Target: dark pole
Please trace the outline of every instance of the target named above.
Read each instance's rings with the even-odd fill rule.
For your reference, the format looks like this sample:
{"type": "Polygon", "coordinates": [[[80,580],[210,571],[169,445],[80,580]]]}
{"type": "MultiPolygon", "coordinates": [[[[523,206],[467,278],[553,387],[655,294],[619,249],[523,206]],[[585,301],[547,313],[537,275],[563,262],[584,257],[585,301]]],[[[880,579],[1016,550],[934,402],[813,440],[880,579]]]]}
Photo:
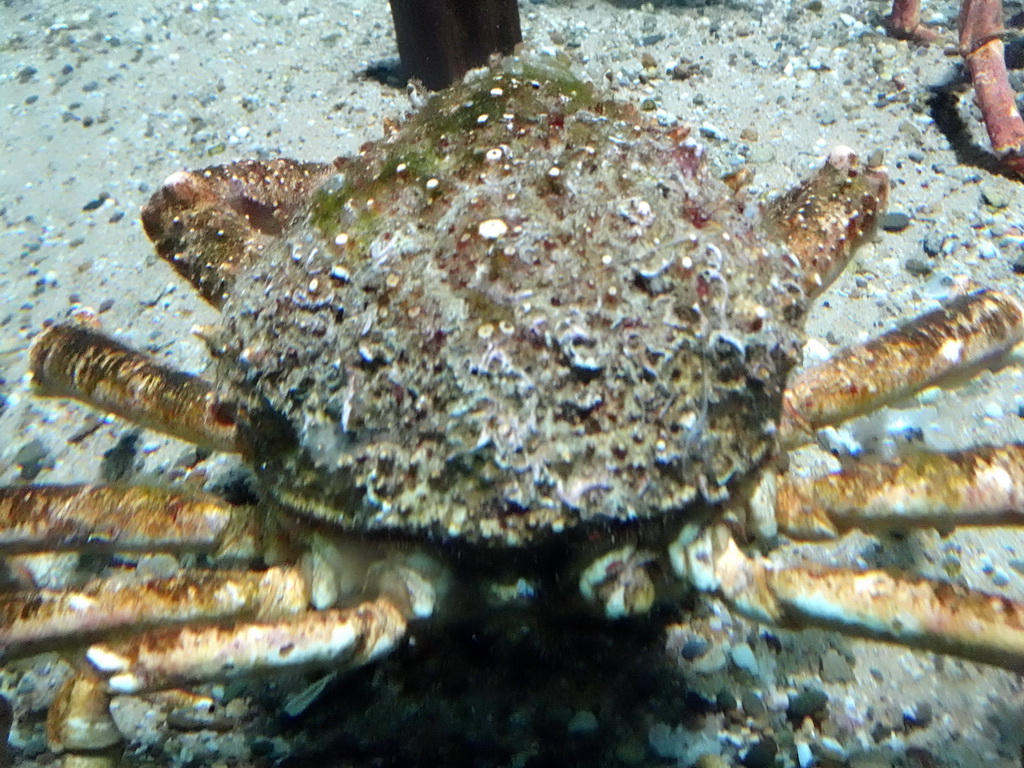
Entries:
{"type": "Polygon", "coordinates": [[[441,90],[461,78],[468,69],[484,65],[492,53],[509,54],[522,39],[517,0],[390,0],[402,66],[407,76],[421,80],[428,89],[441,90]]]}

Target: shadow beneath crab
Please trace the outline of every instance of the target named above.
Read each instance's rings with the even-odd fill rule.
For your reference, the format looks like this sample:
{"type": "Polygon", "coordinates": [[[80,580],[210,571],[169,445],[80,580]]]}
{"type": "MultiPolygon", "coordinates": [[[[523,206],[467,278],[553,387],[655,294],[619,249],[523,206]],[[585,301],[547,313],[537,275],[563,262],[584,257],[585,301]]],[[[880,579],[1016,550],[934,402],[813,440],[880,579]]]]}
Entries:
{"type": "Polygon", "coordinates": [[[299,718],[281,717],[282,735],[297,742],[294,753],[281,764],[290,768],[309,764],[396,766],[438,765],[519,766],[546,765],[557,759],[562,766],[628,764],[627,753],[643,758],[648,754],[648,731],[653,720],[699,718],[715,708],[715,703],[685,689],[664,654],[664,616],[613,624],[580,616],[540,619],[531,614],[515,612],[491,623],[423,628],[403,651],[380,663],[338,680],[299,718]]]}
{"type": "MultiPolygon", "coordinates": [[[[858,658],[858,646],[827,632],[769,631],[698,604],[686,606],[682,625],[678,607],[643,620],[613,623],[577,616],[556,617],[517,612],[489,622],[420,628],[405,649],[380,663],[337,679],[298,717],[279,714],[268,735],[282,737],[290,751],[267,764],[289,768],[312,765],[386,768],[392,766],[550,766],[718,765],[699,761],[702,755],[718,755],[731,765],[756,766],[792,764],[794,739],[801,733],[837,733],[852,757],[867,765],[954,766],[982,748],[969,737],[950,740],[940,717],[942,694],[926,710],[918,700],[883,697],[867,709],[851,711],[849,697],[868,675],[875,656],[858,658]],[[733,645],[749,643],[761,670],[754,676],[728,660],[721,669],[696,671],[702,659],[686,660],[693,651],[684,638],[696,638],[704,662],[730,644],[721,637],[725,623],[733,645]],[[829,655],[844,657],[859,674],[842,682],[823,683],[823,660],[829,655]],[[799,710],[817,695],[820,705],[799,710]]],[[[981,709],[989,731],[1012,735],[1021,715],[1008,703],[993,702],[981,709]]],[[[263,707],[281,712],[281,690],[264,698],[263,707]]],[[[961,662],[947,661],[936,668],[955,672],[961,662]]]]}

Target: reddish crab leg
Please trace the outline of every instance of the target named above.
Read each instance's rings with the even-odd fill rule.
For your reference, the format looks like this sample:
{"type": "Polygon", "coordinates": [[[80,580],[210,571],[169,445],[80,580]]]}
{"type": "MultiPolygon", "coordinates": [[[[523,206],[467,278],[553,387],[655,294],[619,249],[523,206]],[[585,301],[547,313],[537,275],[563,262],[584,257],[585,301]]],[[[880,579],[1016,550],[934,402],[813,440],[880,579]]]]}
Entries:
{"type": "Polygon", "coordinates": [[[1004,46],[1001,37],[1004,31],[1002,20],[1002,5],[1000,0],[963,0],[960,17],[960,49],[969,71],[993,150],[1003,163],[1017,174],[1024,175],[1024,122],[1016,106],[1015,94],[1010,85],[1005,63],[1004,46]]]}
{"type": "Polygon", "coordinates": [[[833,538],[852,529],[887,530],[929,527],[944,529],[968,525],[1024,525],[1024,446],[986,447],[949,454],[913,454],[894,461],[861,461],[838,472],[819,477],[804,477],[786,473],[767,476],[751,504],[754,527],[762,536],[771,538],[778,530],[795,539],[810,540],[833,538]]]}
{"type": "MultiPolygon", "coordinates": [[[[976,97],[994,152],[1008,168],[1020,175],[1024,175],[1024,124],[1015,102],[1015,94],[1010,86],[1005,61],[1001,0],[963,0],[959,17],[959,50],[964,59],[976,92],[976,97]]],[[[890,34],[901,39],[912,39],[927,42],[937,39],[938,35],[920,22],[921,0],[894,0],[891,15],[888,20],[890,34]]]]}
{"type": "Polygon", "coordinates": [[[784,413],[780,428],[783,444],[793,446],[809,440],[817,429],[874,411],[883,406],[906,398],[926,388],[997,362],[1024,339],[1024,307],[1012,297],[995,291],[980,291],[953,300],[948,304],[868,342],[844,349],[822,364],[798,373],[790,382],[784,400],[784,413]]]}
{"type": "Polygon", "coordinates": [[[899,39],[909,39],[927,42],[938,39],[938,33],[921,23],[921,0],[894,0],[891,14],[887,21],[888,33],[899,39]]]}

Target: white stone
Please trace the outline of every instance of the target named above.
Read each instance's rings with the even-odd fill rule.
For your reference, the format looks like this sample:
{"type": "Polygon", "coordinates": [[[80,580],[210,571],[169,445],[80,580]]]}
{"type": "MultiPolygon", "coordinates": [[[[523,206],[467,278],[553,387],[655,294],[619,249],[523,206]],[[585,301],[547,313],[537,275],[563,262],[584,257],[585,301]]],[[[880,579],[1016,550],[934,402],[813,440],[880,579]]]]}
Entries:
{"type": "Polygon", "coordinates": [[[485,239],[494,240],[506,234],[508,230],[508,226],[501,218],[493,218],[482,221],[478,226],[478,234],[485,239]]]}
{"type": "Polygon", "coordinates": [[[810,768],[814,762],[814,758],[809,743],[802,741],[797,741],[796,744],[797,757],[800,768],[810,768]]]}

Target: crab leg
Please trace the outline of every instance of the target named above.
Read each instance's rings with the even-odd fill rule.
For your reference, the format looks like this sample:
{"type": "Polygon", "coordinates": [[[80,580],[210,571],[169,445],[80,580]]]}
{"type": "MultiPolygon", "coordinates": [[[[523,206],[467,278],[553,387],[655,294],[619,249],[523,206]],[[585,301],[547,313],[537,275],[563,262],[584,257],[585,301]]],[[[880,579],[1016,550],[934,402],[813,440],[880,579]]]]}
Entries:
{"type": "Polygon", "coordinates": [[[141,426],[149,427],[198,445],[229,452],[240,450],[237,431],[238,408],[236,404],[222,400],[209,383],[197,377],[157,364],[148,357],[80,324],[50,326],[37,336],[30,351],[30,368],[34,383],[42,395],[75,398],[100,410],[112,412],[141,426]]]}
{"type": "Polygon", "coordinates": [[[945,454],[919,453],[894,461],[864,461],[823,477],[806,477],[785,473],[767,476],[750,504],[755,527],[761,536],[769,538],[778,530],[795,539],[810,540],[832,538],[854,528],[871,531],[929,527],[944,529],[968,525],[1024,525],[1024,446],[1012,445],[945,454]]]}
{"type": "Polygon", "coordinates": [[[911,39],[926,42],[938,39],[937,33],[921,22],[921,0],[894,0],[891,13],[887,21],[887,27],[890,34],[899,39],[911,39]]]}
{"type": "Polygon", "coordinates": [[[961,8],[959,45],[974,86],[978,105],[982,113],[993,150],[1003,163],[1017,174],[1024,175],[1024,122],[1016,106],[1015,94],[1010,86],[1003,43],[1002,4],[1000,0],[964,0],[961,8]]]}
{"type": "Polygon", "coordinates": [[[191,571],[168,578],[142,579],[129,574],[91,581],[76,589],[60,590],[37,590],[0,594],[0,657],[28,655],[56,647],[63,642],[78,644],[110,635],[117,630],[142,631],[148,628],[191,622],[208,622],[226,618],[279,616],[297,613],[307,607],[309,592],[305,577],[295,568],[271,568],[262,572],[234,571],[191,571]]]}
{"type": "Polygon", "coordinates": [[[833,629],[848,635],[886,641],[1002,667],[1019,672],[1024,671],[1024,604],[998,596],[969,590],[951,584],[899,578],[880,570],[861,571],[807,567],[775,567],[767,558],[745,556],[723,527],[705,532],[689,544],[683,537],[670,549],[675,571],[704,592],[714,593],[738,611],[755,620],[795,629],[810,627],[833,629]]]}
{"type": "Polygon", "coordinates": [[[762,222],[770,235],[786,243],[793,256],[799,261],[807,296],[816,296],[825,290],[845,268],[856,246],[866,234],[873,230],[878,215],[885,207],[888,195],[888,175],[883,167],[862,168],[856,154],[848,147],[839,146],[832,149],[824,165],[812,176],[788,192],[764,205],[762,222]]]}
{"type": "Polygon", "coordinates": [[[253,557],[259,533],[253,509],[232,506],[217,497],[205,494],[186,494],[169,489],[144,486],[74,485],[30,485],[0,488],[0,556],[46,551],[77,551],[212,552],[237,558],[253,557]]]}
{"type": "MultiPolygon", "coordinates": [[[[976,93],[976,97],[994,152],[1006,166],[1019,175],[1024,175],[1024,123],[1015,102],[1015,94],[1010,85],[1005,62],[1001,0],[963,0],[959,18],[959,49],[964,58],[976,93]]],[[[920,21],[921,0],[894,0],[888,26],[890,34],[898,38],[931,42],[939,36],[920,21]]]]}
{"type": "Polygon", "coordinates": [[[390,652],[406,633],[406,620],[401,611],[385,597],[346,609],[304,613],[287,620],[159,630],[125,642],[90,646],[86,653],[87,668],[70,680],[59,692],[48,718],[47,731],[51,747],[57,752],[99,750],[116,744],[121,738],[109,715],[109,700],[112,695],[161,690],[193,683],[234,678],[282,668],[329,664],[347,669],[360,666],[390,652]]]}
{"type": "Polygon", "coordinates": [[[342,662],[353,667],[362,665],[392,650],[405,633],[406,621],[401,611],[386,597],[351,608],[309,612],[275,622],[239,623],[232,626],[186,627],[155,631],[124,642],[94,645],[87,650],[86,658],[97,672],[107,676],[107,689],[112,693],[136,693],[159,690],[213,680],[227,679],[279,668],[342,662]]]}
{"type": "Polygon", "coordinates": [[[799,373],[791,380],[784,398],[784,413],[780,428],[783,443],[792,446],[805,442],[820,428],[871,412],[884,405],[904,399],[926,388],[998,361],[1024,339],[1024,307],[1014,298],[996,291],[979,291],[955,299],[946,305],[866,343],[849,347],[823,363],[799,373]]]}

